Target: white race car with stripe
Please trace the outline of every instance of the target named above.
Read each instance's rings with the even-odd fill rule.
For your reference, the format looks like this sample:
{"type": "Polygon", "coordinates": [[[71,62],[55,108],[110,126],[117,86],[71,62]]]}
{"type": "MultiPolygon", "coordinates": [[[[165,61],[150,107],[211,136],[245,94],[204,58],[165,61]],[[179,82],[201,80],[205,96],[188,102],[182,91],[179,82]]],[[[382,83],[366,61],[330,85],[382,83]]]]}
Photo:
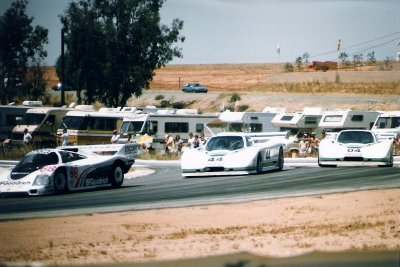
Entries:
{"type": "Polygon", "coordinates": [[[133,144],[126,144],[124,145],[88,146],[82,147],[77,146],[73,147],[61,147],[54,149],[44,149],[33,151],[24,156],[14,168],[9,172],[0,178],[0,194],[16,194],[21,193],[31,195],[39,195],[91,189],[102,187],[120,187],[124,180],[124,174],[129,171],[135,160],[132,156],[138,153],[137,145],[133,144]],[[101,153],[113,153],[113,155],[101,155],[101,153]]]}
{"type": "Polygon", "coordinates": [[[390,167],[393,166],[393,149],[391,140],[379,140],[373,132],[368,130],[344,130],[329,138],[324,139],[320,142],[319,149],[318,163],[320,167],[339,166],[386,166],[390,167]]]}
{"type": "Polygon", "coordinates": [[[200,148],[194,148],[185,150],[181,158],[181,166],[182,176],[186,177],[199,176],[241,175],[253,173],[260,173],[264,171],[273,169],[282,170],[284,165],[285,133],[261,133],[257,134],[243,133],[221,133],[210,138],[204,147],[200,148]]]}

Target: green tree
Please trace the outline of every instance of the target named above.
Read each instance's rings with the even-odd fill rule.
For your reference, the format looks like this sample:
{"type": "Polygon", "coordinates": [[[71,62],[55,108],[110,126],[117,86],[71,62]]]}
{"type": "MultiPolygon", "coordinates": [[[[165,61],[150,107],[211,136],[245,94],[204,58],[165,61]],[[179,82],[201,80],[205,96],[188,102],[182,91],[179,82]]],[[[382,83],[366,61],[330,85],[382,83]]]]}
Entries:
{"type": "Polygon", "coordinates": [[[303,65],[302,57],[298,56],[300,57],[297,57],[295,61],[297,68],[299,72],[302,70],[302,63],[303,65]]]}
{"type": "Polygon", "coordinates": [[[341,61],[342,65],[342,67],[347,67],[349,66],[348,55],[346,52],[341,52],[339,55],[339,60],[341,61]]]}
{"type": "Polygon", "coordinates": [[[40,26],[35,26],[35,29],[31,25],[33,18],[26,15],[27,0],[17,0],[11,4],[11,6],[0,18],[0,103],[5,104],[12,101],[18,97],[24,98],[25,96],[38,97],[44,94],[45,84],[43,80],[39,83],[33,80],[31,74],[35,72],[38,79],[41,74],[37,73],[37,67],[41,65],[42,60],[47,56],[47,52],[45,51],[43,46],[47,41],[48,30],[40,26]],[[28,76],[28,70],[31,66],[32,68],[28,76]]]}
{"type": "Polygon", "coordinates": [[[85,90],[84,99],[78,99],[79,102],[91,103],[97,100],[109,106],[123,106],[132,95],[140,96],[143,89],[148,89],[154,74],[154,70],[163,66],[174,58],[182,56],[181,48],[173,45],[179,42],[184,42],[184,37],[179,33],[183,26],[183,21],[174,18],[170,26],[160,24],[159,11],[165,0],[79,0],[70,3],[65,13],[60,19],[66,31],[65,36],[66,49],[65,58],[65,82],[78,91],[78,96],[85,90]]]}
{"type": "Polygon", "coordinates": [[[308,70],[309,66],[308,67],[309,63],[309,59],[310,57],[309,52],[308,54],[307,52],[303,54],[302,59],[304,63],[306,70],[308,70]]]}
{"type": "Polygon", "coordinates": [[[353,57],[353,64],[356,69],[360,68],[361,66],[362,68],[363,54],[361,53],[359,54],[354,54],[353,57]]]}
{"type": "Polygon", "coordinates": [[[375,52],[373,51],[367,54],[367,61],[369,65],[375,65],[376,63],[375,52]]]}

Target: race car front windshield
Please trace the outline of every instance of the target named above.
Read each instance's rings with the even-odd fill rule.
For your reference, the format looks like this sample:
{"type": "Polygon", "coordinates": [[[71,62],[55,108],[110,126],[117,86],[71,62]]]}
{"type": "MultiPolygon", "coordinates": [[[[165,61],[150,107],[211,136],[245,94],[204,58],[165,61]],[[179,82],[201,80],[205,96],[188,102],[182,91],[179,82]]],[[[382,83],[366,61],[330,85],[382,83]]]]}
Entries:
{"type": "Polygon", "coordinates": [[[45,166],[50,165],[57,165],[59,160],[57,155],[54,151],[49,153],[39,153],[29,154],[22,158],[22,160],[14,167],[13,172],[25,172],[30,173],[40,169],[45,166]]]}
{"type": "Polygon", "coordinates": [[[374,143],[374,139],[373,135],[369,132],[356,131],[354,132],[350,131],[348,132],[342,132],[338,137],[338,142],[346,144],[351,143],[367,144],[374,143]]]}
{"type": "Polygon", "coordinates": [[[242,137],[240,136],[221,136],[219,137],[214,137],[210,139],[206,146],[206,150],[208,151],[221,150],[235,150],[242,149],[244,146],[244,142],[242,137]]]}

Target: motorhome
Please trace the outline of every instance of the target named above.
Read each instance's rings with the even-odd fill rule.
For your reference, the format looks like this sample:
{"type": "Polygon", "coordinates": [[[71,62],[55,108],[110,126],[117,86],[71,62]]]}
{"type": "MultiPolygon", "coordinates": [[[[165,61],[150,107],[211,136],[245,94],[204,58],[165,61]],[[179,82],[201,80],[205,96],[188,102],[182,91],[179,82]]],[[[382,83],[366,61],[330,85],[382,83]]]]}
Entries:
{"type": "Polygon", "coordinates": [[[119,129],[121,126],[125,115],[132,111],[121,112],[119,108],[102,108],[98,111],[69,111],[64,118],[57,131],[57,135],[60,136],[65,128],[67,130],[69,143],[72,145],[82,145],[105,144],[109,143],[113,134],[113,130],[119,129]]]}
{"type": "Polygon", "coordinates": [[[364,111],[342,110],[329,110],[324,113],[319,123],[318,127],[322,130],[329,132],[338,132],[345,129],[366,129],[368,130],[372,128],[377,118],[381,113],[376,111],[364,111]]]}
{"type": "Polygon", "coordinates": [[[20,141],[22,142],[25,129],[28,129],[29,133],[32,135],[34,144],[40,147],[52,147],[56,146],[56,136],[58,125],[60,125],[65,114],[72,109],[68,108],[46,107],[41,107],[39,108],[34,108],[28,109],[22,118],[22,120],[16,125],[12,131],[12,137],[13,141],[20,141]]]}
{"type": "Polygon", "coordinates": [[[376,133],[380,138],[392,138],[396,136],[396,135],[400,135],[400,111],[393,111],[389,112],[386,112],[379,115],[375,122],[373,128],[372,126],[372,131],[376,133]]]}
{"type": "Polygon", "coordinates": [[[0,141],[3,141],[7,139],[11,139],[12,131],[17,124],[21,121],[23,116],[28,109],[37,108],[42,106],[42,101],[25,101],[20,105],[0,105],[0,141]]]}
{"type": "Polygon", "coordinates": [[[295,139],[300,137],[307,133],[314,133],[318,138],[320,134],[320,130],[318,127],[320,121],[325,110],[319,107],[306,107],[300,112],[295,112],[279,113],[273,118],[272,123],[274,126],[279,127],[280,131],[288,131],[290,136],[295,139]]]}
{"type": "Polygon", "coordinates": [[[279,127],[277,127],[272,124],[272,120],[276,115],[278,113],[270,112],[234,112],[226,111],[221,113],[218,119],[221,123],[222,131],[247,132],[274,132],[279,131],[279,127]]]}
{"type": "Polygon", "coordinates": [[[126,140],[128,134],[138,134],[142,135],[147,134],[153,137],[153,149],[161,149],[165,148],[161,144],[164,142],[166,133],[171,133],[174,137],[179,134],[182,139],[187,140],[191,131],[195,135],[199,135],[204,132],[206,136],[211,136],[211,133],[207,131],[205,124],[215,120],[218,118],[218,114],[199,114],[190,110],[178,110],[170,111],[160,110],[155,113],[130,114],[124,117],[122,125],[120,129],[121,136],[121,140],[126,140]]]}

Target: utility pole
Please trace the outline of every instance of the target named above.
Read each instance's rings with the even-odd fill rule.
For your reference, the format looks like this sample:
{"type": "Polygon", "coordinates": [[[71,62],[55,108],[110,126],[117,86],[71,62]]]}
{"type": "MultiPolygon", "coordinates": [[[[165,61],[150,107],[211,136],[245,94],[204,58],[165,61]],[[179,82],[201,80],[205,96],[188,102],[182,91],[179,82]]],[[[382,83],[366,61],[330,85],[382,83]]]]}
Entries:
{"type": "Polygon", "coordinates": [[[66,30],[67,29],[63,28],[61,30],[61,82],[60,80],[61,84],[61,106],[64,106],[65,104],[65,90],[64,92],[65,86],[65,75],[64,70],[65,66],[64,53],[64,34],[66,30]]]}

